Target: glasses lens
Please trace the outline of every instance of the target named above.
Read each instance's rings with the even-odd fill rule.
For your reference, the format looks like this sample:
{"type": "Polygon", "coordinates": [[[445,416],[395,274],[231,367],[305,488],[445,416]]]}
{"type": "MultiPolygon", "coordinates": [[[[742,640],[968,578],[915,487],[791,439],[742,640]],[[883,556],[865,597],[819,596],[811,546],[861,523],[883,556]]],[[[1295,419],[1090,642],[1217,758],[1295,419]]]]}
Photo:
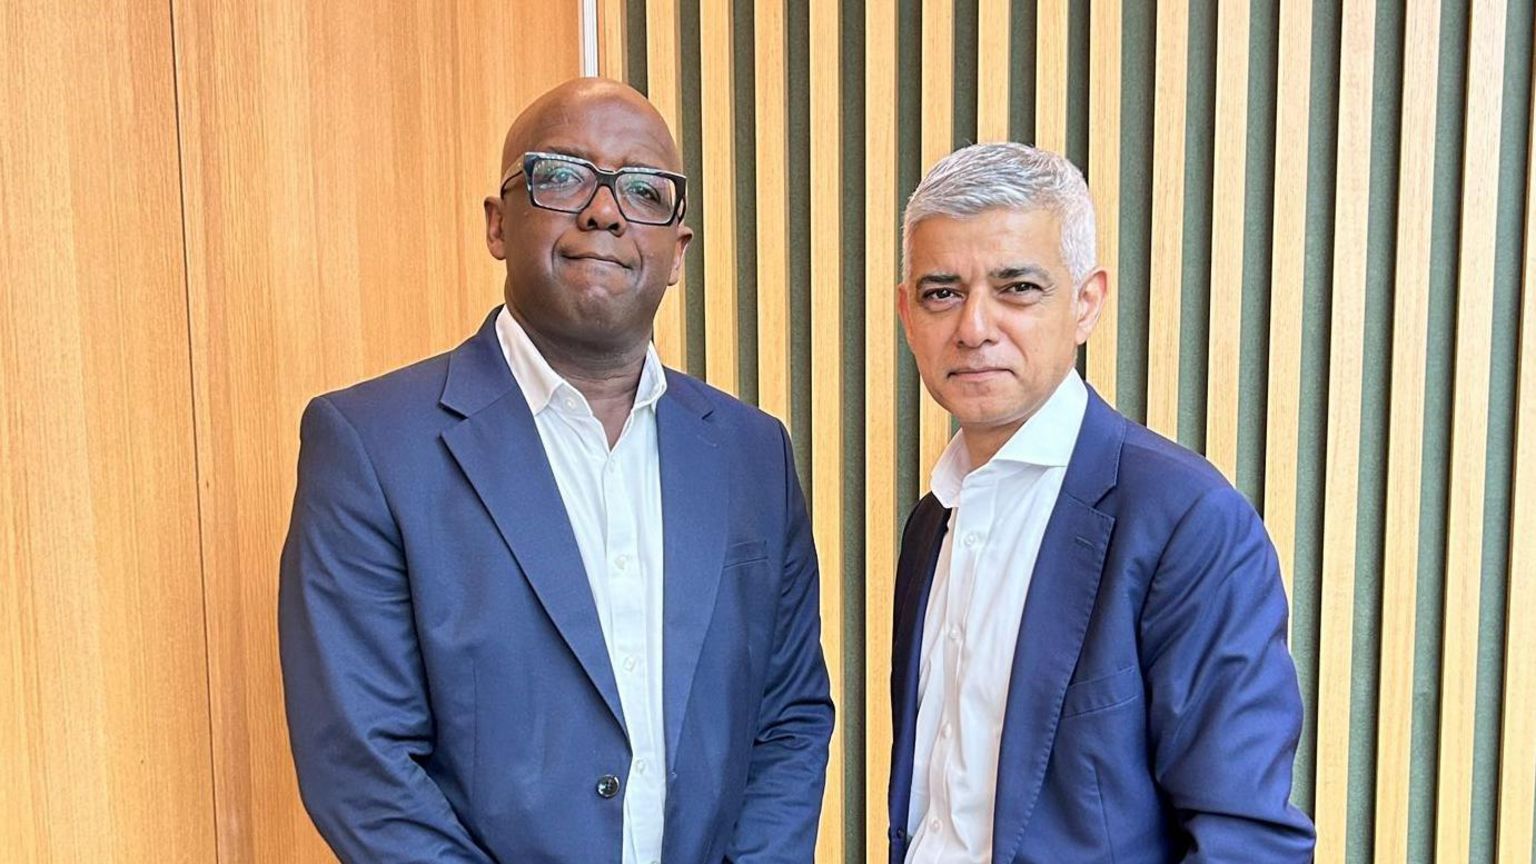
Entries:
{"type": "Polygon", "coordinates": [[[655,224],[665,224],[672,218],[677,202],[677,192],[675,184],[671,178],[646,172],[621,170],[615,181],[620,205],[626,217],[633,221],[655,224]]]}
{"type": "Polygon", "coordinates": [[[556,159],[541,158],[534,163],[530,179],[535,204],[549,208],[578,210],[586,204],[592,194],[596,177],[590,169],[580,164],[556,159]]]}

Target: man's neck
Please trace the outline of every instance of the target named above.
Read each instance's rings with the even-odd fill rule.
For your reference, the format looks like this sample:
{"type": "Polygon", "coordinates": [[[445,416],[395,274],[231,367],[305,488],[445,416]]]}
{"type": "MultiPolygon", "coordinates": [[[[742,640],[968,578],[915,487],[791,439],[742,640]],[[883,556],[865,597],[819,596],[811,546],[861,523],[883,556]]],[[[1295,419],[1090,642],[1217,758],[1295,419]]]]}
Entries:
{"type": "Polygon", "coordinates": [[[648,342],[610,353],[598,353],[570,351],[553,341],[545,338],[524,323],[523,327],[534,346],[558,375],[581,393],[603,427],[610,448],[615,444],[634,405],[648,350],[648,342]]]}

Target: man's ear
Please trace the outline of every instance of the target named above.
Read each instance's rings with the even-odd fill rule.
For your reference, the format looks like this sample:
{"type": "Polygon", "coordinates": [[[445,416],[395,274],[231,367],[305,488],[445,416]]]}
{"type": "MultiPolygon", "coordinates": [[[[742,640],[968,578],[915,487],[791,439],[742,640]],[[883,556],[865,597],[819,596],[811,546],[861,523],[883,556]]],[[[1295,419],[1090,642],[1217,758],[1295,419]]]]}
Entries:
{"type": "Polygon", "coordinates": [[[679,223],[676,240],[674,260],[667,285],[676,285],[680,278],[685,259],[685,252],[694,234],[693,230],[685,224],[679,223]]]}
{"type": "Polygon", "coordinates": [[[1076,322],[1076,341],[1078,345],[1085,344],[1096,327],[1108,296],[1109,288],[1107,271],[1101,267],[1091,272],[1085,279],[1078,291],[1074,310],[1076,322]]]}
{"type": "Polygon", "coordinates": [[[502,203],[500,199],[488,196],[484,201],[484,206],[486,222],[486,241],[489,252],[496,260],[505,260],[505,239],[502,203]]]}

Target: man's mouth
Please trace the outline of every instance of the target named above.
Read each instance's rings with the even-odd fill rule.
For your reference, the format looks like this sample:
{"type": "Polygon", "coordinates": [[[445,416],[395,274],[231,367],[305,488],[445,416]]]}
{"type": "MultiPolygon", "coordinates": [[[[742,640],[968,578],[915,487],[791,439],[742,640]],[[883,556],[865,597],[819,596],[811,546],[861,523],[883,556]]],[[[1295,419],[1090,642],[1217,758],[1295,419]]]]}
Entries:
{"type": "Polygon", "coordinates": [[[609,265],[625,269],[630,269],[627,264],[614,257],[593,253],[577,253],[573,254],[562,254],[562,257],[569,261],[577,261],[598,264],[609,265]]]}
{"type": "Polygon", "coordinates": [[[982,380],[994,376],[1009,374],[1009,370],[1002,367],[967,367],[949,371],[949,377],[964,380],[982,380]]]}

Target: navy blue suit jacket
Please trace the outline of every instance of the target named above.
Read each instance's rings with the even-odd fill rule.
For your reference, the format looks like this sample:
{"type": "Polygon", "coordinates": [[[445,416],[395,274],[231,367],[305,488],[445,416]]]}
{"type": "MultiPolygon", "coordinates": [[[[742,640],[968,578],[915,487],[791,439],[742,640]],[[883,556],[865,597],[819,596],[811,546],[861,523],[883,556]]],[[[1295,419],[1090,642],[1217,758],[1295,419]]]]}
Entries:
{"type": "MultiPolygon", "coordinates": [[[[1008,692],[995,799],[993,862],[1009,862],[1297,862],[1310,860],[1314,834],[1308,818],[1288,803],[1302,712],[1294,666],[1286,646],[1286,604],[1275,554],[1257,514],[1217,471],[1196,455],[1128,421],[1091,392],[1084,422],[1045,533],[1023,613],[1008,692]]],[[[895,737],[890,793],[890,861],[899,864],[906,856],[923,625],[930,587],[949,513],[931,494],[917,504],[904,533],[896,586],[892,688],[895,737]]]]}
{"type": "MultiPolygon", "coordinates": [[[[279,621],[288,722],[303,801],[322,834],[345,862],[620,862],[623,794],[631,757],[617,687],[581,557],[527,403],[508,369],[494,331],[494,312],[477,334],[452,352],[312,401],[304,414],[296,500],[282,561],[279,621]],[[605,774],[618,777],[621,793],[605,799],[596,790],[605,774]]],[[[669,774],[662,858],[668,862],[811,862],[834,712],[819,639],[818,564],[786,434],[775,419],[669,369],[667,391],[657,405],[664,539],[664,724],[669,774]]]]}

